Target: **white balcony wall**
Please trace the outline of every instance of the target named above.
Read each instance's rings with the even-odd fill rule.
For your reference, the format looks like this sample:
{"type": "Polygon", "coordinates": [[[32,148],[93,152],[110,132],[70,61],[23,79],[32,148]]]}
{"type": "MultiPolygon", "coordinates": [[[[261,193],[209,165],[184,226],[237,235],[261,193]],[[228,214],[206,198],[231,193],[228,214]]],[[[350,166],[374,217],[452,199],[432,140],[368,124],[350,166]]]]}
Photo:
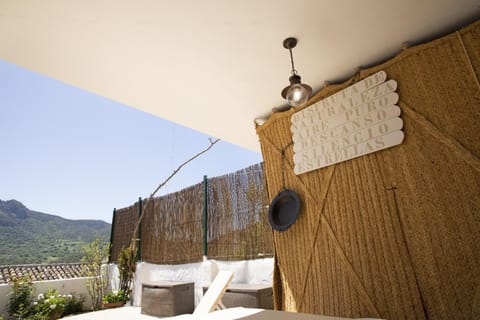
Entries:
{"type": "MultiPolygon", "coordinates": [[[[137,263],[133,293],[133,306],[141,306],[141,292],[143,283],[158,281],[182,281],[195,283],[195,305],[197,305],[203,295],[203,287],[208,286],[215,277],[218,271],[222,270],[226,270],[234,272],[234,277],[231,283],[258,284],[272,284],[273,276],[273,258],[240,261],[227,261],[207,260],[197,263],[174,265],[157,265],[143,262],[137,263]]],[[[86,309],[91,308],[91,302],[86,287],[85,282],[86,278],[57,280],[34,282],[34,294],[43,293],[50,289],[56,289],[62,294],[72,294],[79,298],[84,295],[86,309]]],[[[11,289],[10,285],[2,284],[0,287],[0,315],[7,316],[6,306],[8,302],[11,289]]],[[[109,285],[112,290],[118,290],[119,283],[118,276],[118,269],[116,265],[112,264],[108,266],[110,279],[109,285]]]]}
{"type": "MultiPolygon", "coordinates": [[[[34,282],[34,295],[48,291],[50,289],[54,289],[58,290],[60,294],[71,294],[78,298],[82,296],[86,299],[84,303],[85,308],[91,308],[91,302],[85,284],[86,278],[76,278],[72,279],[53,280],[34,282]]],[[[11,285],[7,284],[0,284],[0,315],[3,315],[6,319],[7,313],[7,305],[9,301],[10,295],[8,294],[12,291],[11,285]]]]}

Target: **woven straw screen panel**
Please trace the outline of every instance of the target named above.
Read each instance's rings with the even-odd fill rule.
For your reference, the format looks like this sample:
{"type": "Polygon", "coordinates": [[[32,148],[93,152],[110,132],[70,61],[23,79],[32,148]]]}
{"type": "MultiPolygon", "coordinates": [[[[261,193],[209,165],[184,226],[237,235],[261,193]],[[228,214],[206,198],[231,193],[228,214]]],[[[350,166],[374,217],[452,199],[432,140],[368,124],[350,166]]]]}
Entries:
{"type": "Polygon", "coordinates": [[[203,197],[203,185],[200,183],[185,189],[158,198],[154,198],[152,203],[147,206],[144,205],[145,211],[141,226],[141,252],[142,260],[148,262],[158,264],[176,264],[198,262],[202,260],[202,219],[203,197]]]}
{"type": "Polygon", "coordinates": [[[271,233],[271,228],[268,222],[267,209],[268,202],[263,171],[263,165],[259,163],[226,175],[212,178],[208,180],[208,197],[207,201],[208,219],[208,259],[230,260],[251,259],[272,256],[273,244],[271,233]]]}
{"type": "Polygon", "coordinates": [[[346,83],[328,86],[312,98],[312,104],[380,70],[386,70],[389,79],[397,80],[404,127],[405,139],[401,145],[375,153],[297,176],[293,172],[290,119],[295,110],[275,114],[263,125],[256,128],[261,143],[269,200],[285,187],[297,191],[302,201],[302,211],[296,223],[285,232],[274,232],[275,261],[274,288],[276,309],[349,317],[378,317],[392,319],[429,319],[476,318],[480,316],[480,146],[479,131],[480,113],[480,21],[459,31],[429,43],[404,50],[396,57],[380,65],[360,72],[346,83]]]}
{"type": "MultiPolygon", "coordinates": [[[[143,211],[143,217],[135,239],[139,239],[139,258],[143,261],[159,264],[178,264],[202,261],[204,251],[203,222],[204,198],[204,183],[200,183],[174,193],[143,201],[141,211],[138,203],[127,208],[117,210],[113,228],[111,261],[116,262],[121,248],[129,246],[139,214],[143,211]]],[[[222,176],[208,179],[206,199],[207,207],[207,236],[208,258],[226,260],[253,259],[273,256],[272,230],[268,222],[267,209],[268,201],[262,164],[260,163],[222,176]]]]}
{"type": "Polygon", "coordinates": [[[112,244],[110,262],[117,262],[120,251],[123,247],[128,248],[131,242],[136,221],[138,220],[138,203],[128,207],[116,210],[114,225],[112,226],[114,231],[112,237],[111,246],[112,244]]]}

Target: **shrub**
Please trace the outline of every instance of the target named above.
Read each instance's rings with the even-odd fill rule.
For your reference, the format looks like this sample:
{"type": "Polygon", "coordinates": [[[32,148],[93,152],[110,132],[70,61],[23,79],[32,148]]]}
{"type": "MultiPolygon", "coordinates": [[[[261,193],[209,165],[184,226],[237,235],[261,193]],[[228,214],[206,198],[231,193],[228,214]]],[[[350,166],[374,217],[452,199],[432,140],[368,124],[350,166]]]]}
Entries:
{"type": "Polygon", "coordinates": [[[117,262],[119,272],[120,292],[121,290],[126,298],[125,302],[129,300],[134,275],[136,266],[135,251],[130,247],[122,247],[119,254],[117,262]]]}
{"type": "Polygon", "coordinates": [[[73,296],[69,299],[67,299],[67,304],[66,304],[64,309],[63,316],[74,314],[81,313],[84,311],[84,302],[85,298],[84,297],[80,297],[79,299],[74,296],[73,296]]]}
{"type": "Polygon", "coordinates": [[[122,290],[117,290],[119,291],[111,291],[106,295],[103,298],[103,303],[110,303],[121,302],[125,302],[129,300],[129,296],[126,292],[122,290]]]}
{"type": "MultiPolygon", "coordinates": [[[[71,295],[60,295],[58,291],[51,289],[46,292],[39,294],[34,300],[33,293],[33,284],[29,277],[21,277],[23,278],[13,279],[9,302],[7,306],[7,310],[11,319],[18,320],[47,320],[56,319],[66,315],[83,311],[83,298],[79,300],[71,295]]],[[[0,320],[4,319],[0,315],[0,320]]]]}
{"type": "Polygon", "coordinates": [[[109,244],[102,241],[102,239],[97,239],[83,248],[84,252],[82,259],[84,271],[87,276],[86,283],[87,291],[91,299],[93,310],[97,310],[101,309],[102,303],[102,299],[108,287],[108,268],[102,268],[102,264],[108,255],[109,251],[109,244]]]}
{"type": "Polygon", "coordinates": [[[33,298],[32,294],[33,290],[33,284],[29,276],[25,276],[12,280],[12,290],[10,294],[9,302],[7,306],[7,310],[11,318],[16,319],[23,319],[28,317],[32,312],[32,306],[33,298]]]}
{"type": "Polygon", "coordinates": [[[44,294],[39,294],[36,301],[33,302],[34,308],[34,314],[43,318],[49,319],[50,318],[59,318],[63,313],[68,300],[73,297],[70,295],[60,295],[58,291],[50,289],[44,294]]]}
{"type": "Polygon", "coordinates": [[[31,316],[26,319],[29,320],[40,320],[47,319],[45,320],[57,319],[63,316],[71,314],[78,313],[83,311],[83,299],[77,300],[74,296],[70,294],[66,295],[61,295],[57,290],[49,289],[46,293],[42,294],[42,293],[37,296],[37,300],[33,302],[33,311],[31,316]]]}

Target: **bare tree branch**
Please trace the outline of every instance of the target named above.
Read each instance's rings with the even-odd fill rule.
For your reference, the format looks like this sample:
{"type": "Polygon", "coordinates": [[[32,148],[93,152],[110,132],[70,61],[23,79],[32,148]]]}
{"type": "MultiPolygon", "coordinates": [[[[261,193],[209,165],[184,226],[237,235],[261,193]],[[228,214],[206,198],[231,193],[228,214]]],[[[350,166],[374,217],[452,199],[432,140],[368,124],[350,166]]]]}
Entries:
{"type": "Polygon", "coordinates": [[[141,214],[135,226],[130,245],[130,247],[134,253],[136,251],[137,235],[141,222],[144,216],[147,211],[148,206],[152,200],[155,194],[170,180],[186,165],[203,154],[210,150],[219,140],[219,139],[212,140],[214,139],[209,138],[210,143],[208,147],[199,152],[186,161],[181,164],[174,170],[170,176],[169,176],[161,183],[158,186],[150,195],[148,199],[145,204],[141,214]]]}

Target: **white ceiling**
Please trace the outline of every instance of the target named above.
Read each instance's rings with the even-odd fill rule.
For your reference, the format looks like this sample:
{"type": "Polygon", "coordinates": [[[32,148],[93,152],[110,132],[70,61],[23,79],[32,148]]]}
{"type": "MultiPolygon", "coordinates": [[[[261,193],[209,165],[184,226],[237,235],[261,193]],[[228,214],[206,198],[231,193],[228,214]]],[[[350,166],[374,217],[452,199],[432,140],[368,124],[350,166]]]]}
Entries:
{"type": "Polygon", "coordinates": [[[404,42],[417,43],[435,38],[480,18],[480,0],[235,0],[40,0],[0,0],[0,58],[29,69],[230,142],[254,151],[260,150],[253,119],[268,116],[272,109],[285,105],[279,93],[288,83],[290,72],[289,52],[281,44],[289,35],[298,38],[298,45],[293,51],[296,68],[304,81],[312,86],[315,91],[319,90],[325,81],[337,81],[351,76],[357,67],[379,63],[400,51],[404,42]]]}

